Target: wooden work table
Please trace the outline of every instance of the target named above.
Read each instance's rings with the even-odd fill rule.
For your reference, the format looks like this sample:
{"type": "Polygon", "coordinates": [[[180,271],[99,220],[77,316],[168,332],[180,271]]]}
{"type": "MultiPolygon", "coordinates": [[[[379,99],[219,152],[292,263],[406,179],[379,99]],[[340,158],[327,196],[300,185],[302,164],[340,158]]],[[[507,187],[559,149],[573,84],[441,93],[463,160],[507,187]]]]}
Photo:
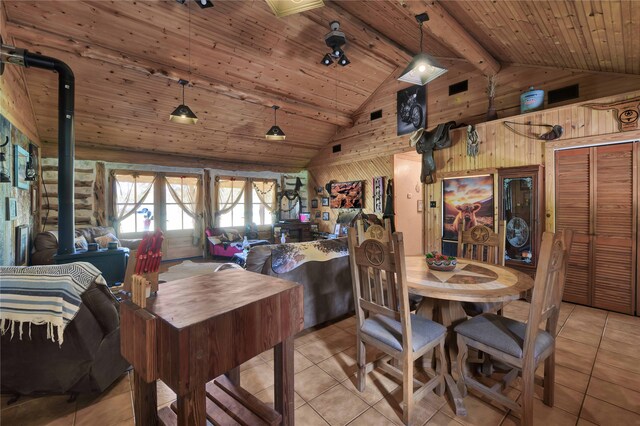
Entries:
{"type": "Polygon", "coordinates": [[[293,336],[303,328],[303,286],[284,280],[241,270],[227,270],[166,283],[161,286],[156,297],[148,298],[146,310],[130,302],[121,304],[121,342],[122,354],[134,367],[134,404],[137,424],[154,424],[205,425],[208,418],[216,424],[227,424],[230,420],[242,424],[293,424],[293,336]],[[238,366],[270,348],[275,348],[275,412],[240,387],[238,366]],[[157,379],[163,380],[177,395],[176,404],[156,412],[155,383],[157,379]]]}

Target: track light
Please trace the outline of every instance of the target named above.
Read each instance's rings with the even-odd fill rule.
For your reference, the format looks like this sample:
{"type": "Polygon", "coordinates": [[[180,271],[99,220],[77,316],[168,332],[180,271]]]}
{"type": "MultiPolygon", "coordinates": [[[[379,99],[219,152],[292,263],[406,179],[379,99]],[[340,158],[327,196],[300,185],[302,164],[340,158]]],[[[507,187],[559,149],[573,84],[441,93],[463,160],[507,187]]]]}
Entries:
{"type": "Polygon", "coordinates": [[[284,133],[277,124],[277,110],[281,107],[274,105],[271,107],[274,111],[274,124],[267,132],[265,136],[266,140],[277,141],[285,140],[286,137],[284,133]]]}
{"type": "Polygon", "coordinates": [[[338,63],[342,66],[346,66],[350,64],[350,62],[346,55],[344,54],[339,58],[338,63]]]}
{"type": "Polygon", "coordinates": [[[325,55],[323,58],[321,63],[326,66],[328,66],[332,64],[333,62],[333,60],[330,54],[325,54],[325,55]]]}
{"type": "Polygon", "coordinates": [[[204,8],[202,9],[213,7],[214,5],[212,1],[210,0],[196,0],[197,3],[200,8],[204,8]]]}

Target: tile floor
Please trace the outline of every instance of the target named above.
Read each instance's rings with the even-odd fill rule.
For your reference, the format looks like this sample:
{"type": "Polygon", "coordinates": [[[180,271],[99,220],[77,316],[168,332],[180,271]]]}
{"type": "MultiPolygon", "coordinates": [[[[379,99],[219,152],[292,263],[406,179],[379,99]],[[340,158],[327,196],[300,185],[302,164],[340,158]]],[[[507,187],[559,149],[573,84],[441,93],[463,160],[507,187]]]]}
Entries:
{"type": "MultiPolygon", "coordinates": [[[[539,398],[535,407],[535,423],[546,426],[577,425],[640,425],[640,318],[568,304],[562,304],[557,352],[556,403],[554,408],[546,407],[539,398]]],[[[295,416],[297,425],[399,425],[401,389],[396,382],[378,371],[370,373],[366,391],[360,394],[354,387],[355,358],[354,321],[353,317],[298,337],[295,342],[295,416]]],[[[101,396],[81,395],[76,402],[68,403],[65,396],[23,398],[8,407],[8,396],[2,396],[0,419],[1,425],[134,425],[130,375],[126,374],[101,396]]],[[[477,397],[472,393],[465,400],[468,417],[456,417],[446,399],[430,394],[416,405],[416,425],[517,425],[519,419],[499,407],[477,397]]],[[[273,354],[269,350],[246,363],[241,368],[241,385],[269,404],[273,402],[273,354]]],[[[516,319],[527,320],[528,303],[518,301],[506,306],[505,315],[516,319]]],[[[171,403],[176,396],[163,384],[158,385],[158,405],[163,406],[171,403]]],[[[513,398],[519,393],[517,384],[508,390],[513,398]]]]}

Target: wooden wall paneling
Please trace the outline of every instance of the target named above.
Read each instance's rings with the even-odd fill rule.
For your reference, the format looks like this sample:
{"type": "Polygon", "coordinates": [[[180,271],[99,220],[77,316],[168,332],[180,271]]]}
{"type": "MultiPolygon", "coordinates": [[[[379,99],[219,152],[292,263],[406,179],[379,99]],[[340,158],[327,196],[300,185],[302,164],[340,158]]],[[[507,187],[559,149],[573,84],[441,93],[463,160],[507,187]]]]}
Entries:
{"type": "Polygon", "coordinates": [[[635,283],[635,315],[640,316],[640,141],[635,141],[634,146],[634,159],[633,163],[634,167],[634,206],[636,218],[636,222],[635,226],[636,232],[636,243],[635,250],[636,254],[635,283]]]}
{"type": "Polygon", "coordinates": [[[94,190],[93,194],[94,200],[94,215],[97,226],[107,226],[107,222],[106,213],[107,209],[106,198],[108,185],[107,184],[105,166],[103,162],[96,162],[95,167],[95,176],[93,188],[94,190]]]}

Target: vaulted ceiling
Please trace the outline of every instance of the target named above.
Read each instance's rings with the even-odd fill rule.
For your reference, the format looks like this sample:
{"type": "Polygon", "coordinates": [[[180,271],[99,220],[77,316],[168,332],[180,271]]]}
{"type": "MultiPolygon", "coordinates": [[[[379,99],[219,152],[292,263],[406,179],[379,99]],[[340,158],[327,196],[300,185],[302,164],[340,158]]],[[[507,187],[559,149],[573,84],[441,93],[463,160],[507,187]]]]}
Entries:
{"type": "MultiPolygon", "coordinates": [[[[275,17],[265,1],[214,1],[215,8],[200,9],[193,1],[183,5],[175,1],[45,1],[29,2],[4,0],[8,30],[16,45],[67,61],[76,75],[76,142],[79,148],[120,151],[125,155],[154,154],[196,159],[218,166],[226,162],[245,163],[261,167],[303,167],[330,141],[338,126],[351,126],[353,115],[389,76],[404,66],[418,49],[418,30],[413,15],[427,9],[433,19],[425,24],[425,50],[434,56],[452,61],[469,61],[486,75],[497,71],[506,63],[512,63],[605,72],[640,74],[640,42],[637,29],[640,22],[640,2],[628,1],[429,1],[325,1],[325,7],[282,18],[275,17]],[[327,50],[323,39],[330,21],[338,19],[349,40],[345,50],[352,62],[348,67],[325,67],[318,63],[327,50]],[[177,79],[189,79],[193,86],[186,89],[186,102],[201,119],[194,127],[169,122],[169,113],[182,101],[177,79]],[[263,135],[273,122],[272,104],[279,104],[278,123],[288,135],[285,142],[266,142],[263,135]]],[[[31,68],[25,74],[42,142],[56,142],[57,86],[55,75],[31,68]]]]}

